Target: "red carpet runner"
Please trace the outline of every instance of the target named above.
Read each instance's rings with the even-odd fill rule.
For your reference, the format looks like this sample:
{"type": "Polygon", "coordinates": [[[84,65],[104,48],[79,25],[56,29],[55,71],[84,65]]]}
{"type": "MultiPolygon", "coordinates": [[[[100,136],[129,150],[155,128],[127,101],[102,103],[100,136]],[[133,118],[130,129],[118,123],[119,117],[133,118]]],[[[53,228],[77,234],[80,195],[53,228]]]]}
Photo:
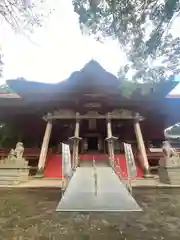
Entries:
{"type": "Polygon", "coordinates": [[[56,154],[52,155],[47,159],[44,173],[45,177],[50,178],[62,178],[62,159],[61,155],[54,155],[56,154]]]}
{"type": "MultiPolygon", "coordinates": [[[[62,159],[61,155],[52,155],[47,159],[44,173],[46,178],[62,178],[62,159]]],[[[126,178],[127,176],[127,170],[125,156],[122,154],[118,155],[115,155],[115,158],[117,169],[116,168],[117,172],[119,168],[121,175],[121,177],[126,178]],[[120,168],[118,167],[120,164],[120,168]]],[[[98,161],[105,161],[103,160],[107,157],[105,155],[101,154],[93,155],[88,154],[84,155],[81,155],[80,157],[81,161],[86,160],[92,161],[92,157],[94,156],[95,160],[98,161]]],[[[143,177],[143,173],[141,167],[139,166],[137,166],[138,171],[137,172],[137,178],[141,178],[143,177]]]]}
{"type": "MultiPolygon", "coordinates": [[[[121,176],[123,178],[127,178],[128,175],[127,170],[125,155],[123,154],[119,154],[121,155],[115,155],[116,171],[120,170],[121,176]],[[120,169],[119,167],[120,165],[120,169]]],[[[135,177],[140,178],[144,177],[143,176],[143,173],[142,168],[137,164],[139,163],[136,163],[137,167],[137,176],[135,177]]]]}

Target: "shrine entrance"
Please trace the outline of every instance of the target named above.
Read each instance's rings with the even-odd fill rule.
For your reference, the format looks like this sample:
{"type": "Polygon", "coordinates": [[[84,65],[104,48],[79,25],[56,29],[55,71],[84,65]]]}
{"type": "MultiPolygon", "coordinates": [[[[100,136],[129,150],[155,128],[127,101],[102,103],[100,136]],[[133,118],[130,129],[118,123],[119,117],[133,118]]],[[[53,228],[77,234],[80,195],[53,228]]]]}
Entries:
{"type": "Polygon", "coordinates": [[[102,136],[101,136],[98,134],[87,134],[82,138],[80,152],[81,154],[94,153],[100,153],[104,152],[103,144],[103,140],[102,136]]]}
{"type": "Polygon", "coordinates": [[[97,152],[98,150],[98,137],[89,137],[88,139],[87,137],[88,151],[89,152],[97,152]]]}

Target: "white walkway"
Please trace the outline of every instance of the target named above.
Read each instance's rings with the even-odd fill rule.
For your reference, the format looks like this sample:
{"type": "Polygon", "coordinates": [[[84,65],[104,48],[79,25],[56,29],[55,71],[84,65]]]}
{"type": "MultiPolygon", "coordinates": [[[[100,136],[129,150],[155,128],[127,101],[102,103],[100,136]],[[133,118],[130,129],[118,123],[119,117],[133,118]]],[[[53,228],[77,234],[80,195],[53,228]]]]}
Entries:
{"type": "Polygon", "coordinates": [[[119,179],[111,167],[98,166],[96,169],[97,175],[97,187],[95,186],[95,182],[94,171],[93,167],[79,167],[74,174],[56,210],[57,211],[118,211],[141,211],[140,207],[129,193],[122,182],[119,179]],[[97,195],[96,192],[96,188],[97,188],[97,195]]]}

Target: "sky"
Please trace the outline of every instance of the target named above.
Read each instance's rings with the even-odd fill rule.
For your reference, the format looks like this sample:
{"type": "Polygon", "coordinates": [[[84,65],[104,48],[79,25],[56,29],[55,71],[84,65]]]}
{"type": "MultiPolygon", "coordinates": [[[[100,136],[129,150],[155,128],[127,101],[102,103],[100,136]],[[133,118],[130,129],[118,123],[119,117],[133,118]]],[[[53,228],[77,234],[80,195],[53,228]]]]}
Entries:
{"type": "Polygon", "coordinates": [[[12,32],[11,28],[4,24],[2,43],[4,56],[3,60],[4,62],[4,70],[2,82],[3,82],[7,79],[17,78],[22,76],[28,80],[47,82],[58,82],[65,79],[75,70],[79,70],[89,61],[93,58],[109,71],[116,74],[119,69],[119,63],[123,61],[123,55],[121,52],[117,42],[108,39],[105,44],[98,43],[92,38],[82,35],[80,29],[79,30],[78,16],[74,13],[71,0],[62,1],[64,0],[50,0],[53,2],[56,9],[53,13],[48,23],[43,27],[37,30],[31,37],[31,41],[27,38],[21,35],[16,35],[12,32]]]}
{"type": "MultiPolygon", "coordinates": [[[[126,58],[121,50],[117,41],[108,38],[104,44],[97,42],[91,37],[83,36],[79,28],[78,17],[74,12],[71,0],[48,0],[55,9],[49,20],[44,25],[42,28],[38,28],[29,38],[25,36],[15,34],[9,26],[5,23],[1,21],[0,36],[0,41],[1,49],[4,55],[3,59],[4,65],[3,79],[0,79],[0,84],[4,83],[6,79],[14,79],[18,77],[23,77],[29,80],[35,81],[56,83],[65,79],[75,70],[80,70],[86,63],[92,59],[96,60],[108,71],[116,75],[121,65],[125,64],[126,58]]],[[[174,36],[180,36],[179,27],[180,19],[174,22],[172,30],[174,36]]],[[[180,93],[180,85],[171,93],[174,94],[180,93]]]]}

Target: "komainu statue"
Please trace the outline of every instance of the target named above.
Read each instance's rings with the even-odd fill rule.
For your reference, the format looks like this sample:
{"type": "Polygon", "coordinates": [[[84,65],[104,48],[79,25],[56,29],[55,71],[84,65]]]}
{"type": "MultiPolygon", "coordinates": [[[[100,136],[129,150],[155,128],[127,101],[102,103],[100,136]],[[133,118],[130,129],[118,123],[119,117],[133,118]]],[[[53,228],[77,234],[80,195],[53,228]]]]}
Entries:
{"type": "Polygon", "coordinates": [[[160,182],[167,184],[175,185],[179,185],[180,183],[180,157],[175,149],[173,149],[169,141],[164,141],[162,145],[162,149],[163,153],[164,156],[160,159],[159,164],[158,172],[159,174],[159,178],[160,182]]]}
{"type": "Polygon", "coordinates": [[[6,158],[3,159],[3,161],[0,161],[0,170],[1,168],[6,169],[12,169],[10,170],[17,169],[28,169],[28,162],[23,156],[24,151],[24,147],[22,142],[17,142],[16,147],[15,149],[11,149],[11,150],[6,158]]]}
{"type": "Polygon", "coordinates": [[[23,158],[24,148],[23,143],[22,142],[18,142],[16,145],[15,152],[16,156],[18,159],[22,159],[23,158]]]}
{"type": "Polygon", "coordinates": [[[162,148],[164,156],[164,157],[169,158],[174,156],[178,157],[178,155],[177,151],[173,148],[172,149],[171,145],[169,141],[163,141],[162,148]]]}
{"type": "Polygon", "coordinates": [[[24,147],[22,142],[17,142],[16,147],[15,149],[11,149],[11,150],[8,156],[9,160],[13,160],[18,159],[16,160],[21,160],[23,159],[24,147]]]}
{"type": "Polygon", "coordinates": [[[180,158],[176,150],[173,148],[172,147],[169,141],[164,141],[162,145],[162,147],[163,155],[164,155],[162,159],[161,157],[159,164],[160,162],[160,166],[169,167],[176,167],[180,165],[180,158]]]}

